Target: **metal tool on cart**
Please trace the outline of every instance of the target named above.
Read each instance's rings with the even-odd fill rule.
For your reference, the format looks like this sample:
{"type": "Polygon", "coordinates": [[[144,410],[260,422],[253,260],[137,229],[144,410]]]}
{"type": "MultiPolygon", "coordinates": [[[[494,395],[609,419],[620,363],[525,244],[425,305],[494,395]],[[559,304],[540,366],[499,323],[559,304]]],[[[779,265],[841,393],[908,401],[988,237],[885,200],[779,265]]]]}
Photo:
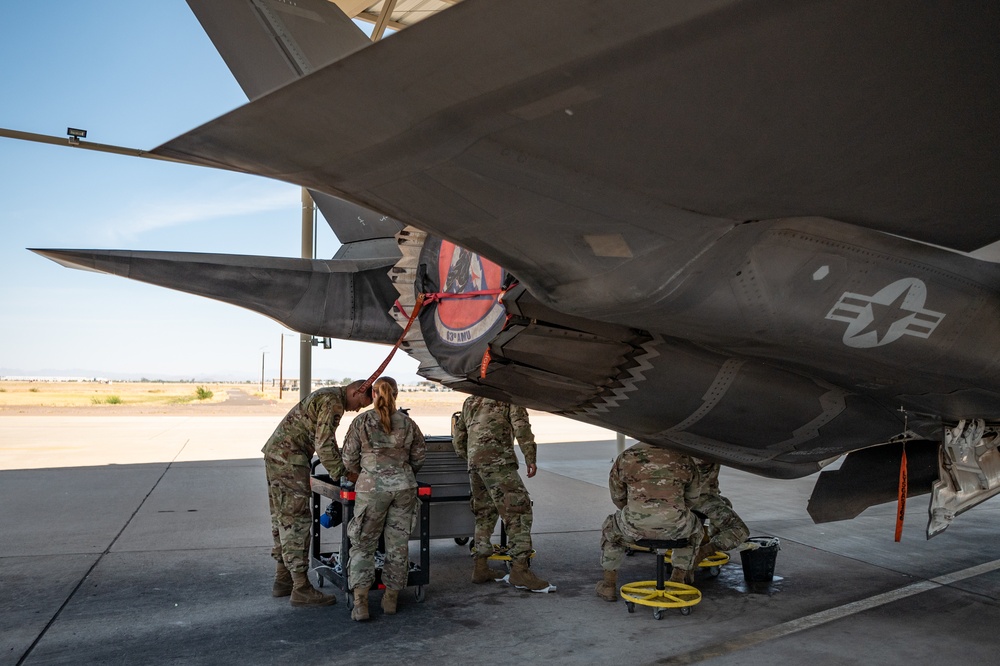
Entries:
{"type": "MultiPolygon", "coordinates": [[[[347,526],[353,517],[356,495],[353,487],[334,480],[327,474],[311,476],[312,500],[312,534],[311,538],[312,566],[317,572],[321,588],[327,579],[344,592],[348,607],[353,607],[353,597],[348,586],[347,573],[350,559],[351,541],[347,534],[347,526]],[[339,552],[322,553],[320,529],[324,522],[333,527],[339,524],[341,528],[341,542],[339,552]],[[321,508],[321,497],[325,497],[338,506],[323,512],[321,508]]],[[[417,532],[420,544],[419,564],[411,563],[407,579],[407,587],[415,587],[414,595],[417,602],[422,602],[425,597],[424,586],[429,583],[429,567],[430,509],[432,487],[425,483],[418,483],[418,498],[420,502],[420,518],[417,532]]],[[[380,567],[376,567],[375,588],[382,588],[380,567]]],[[[384,553],[384,545],[380,540],[379,549],[384,553]]]]}

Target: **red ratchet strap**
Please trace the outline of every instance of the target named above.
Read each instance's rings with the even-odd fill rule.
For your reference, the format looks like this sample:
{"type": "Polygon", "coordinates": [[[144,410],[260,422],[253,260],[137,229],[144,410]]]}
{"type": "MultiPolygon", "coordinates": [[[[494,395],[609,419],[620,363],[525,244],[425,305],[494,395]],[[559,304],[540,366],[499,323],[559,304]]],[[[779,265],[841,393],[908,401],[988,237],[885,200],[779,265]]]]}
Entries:
{"type": "Polygon", "coordinates": [[[907,461],[904,441],[903,445],[899,477],[897,512],[897,516],[895,532],[895,542],[900,542],[902,532],[906,500],[908,492],[907,461]]]}
{"type": "MultiPolygon", "coordinates": [[[[480,378],[486,378],[489,364],[491,362],[492,358],[489,346],[487,346],[482,358],[480,366],[480,378]]],[[[511,314],[507,314],[504,324],[500,331],[505,330],[508,324],[513,317],[511,314]]]]}
{"type": "Polygon", "coordinates": [[[402,343],[424,304],[447,299],[458,299],[473,298],[485,296],[500,296],[504,290],[495,289],[467,292],[458,294],[441,292],[435,293],[422,293],[417,295],[412,313],[408,314],[398,300],[394,304],[404,316],[409,317],[401,335],[379,368],[365,381],[360,390],[364,392],[368,390],[385,369],[402,343]]]}
{"type": "MultiPolygon", "coordinates": [[[[482,379],[486,378],[489,365],[492,359],[489,347],[488,345],[482,357],[480,367],[480,378],[482,379]]],[[[518,282],[514,281],[505,289],[501,291],[497,299],[498,302],[502,302],[503,294],[519,284],[518,282]]],[[[501,330],[505,330],[512,317],[512,316],[509,312],[506,316],[504,324],[501,330]]]]}
{"type": "Polygon", "coordinates": [[[425,294],[418,294],[416,298],[413,310],[409,317],[408,321],[404,328],[402,333],[386,358],[378,368],[366,381],[362,386],[360,390],[365,393],[381,374],[392,358],[402,343],[410,328],[413,322],[416,318],[425,300],[425,294]]]}
{"type": "MultiPolygon", "coordinates": [[[[425,304],[446,299],[456,299],[475,298],[485,296],[501,295],[503,291],[499,289],[483,290],[454,294],[445,292],[429,293],[420,294],[423,296],[423,303],[425,304]]],[[[410,317],[397,299],[394,304],[397,309],[405,316],[410,317]]]]}

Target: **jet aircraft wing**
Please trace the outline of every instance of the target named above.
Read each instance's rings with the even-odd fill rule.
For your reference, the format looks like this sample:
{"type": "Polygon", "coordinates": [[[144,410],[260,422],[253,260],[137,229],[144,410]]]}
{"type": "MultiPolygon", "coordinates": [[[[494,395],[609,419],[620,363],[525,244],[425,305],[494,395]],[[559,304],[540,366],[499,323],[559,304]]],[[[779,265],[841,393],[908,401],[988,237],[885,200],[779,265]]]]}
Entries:
{"type": "Polygon", "coordinates": [[[820,216],[969,252],[1000,238],[994,218],[1000,204],[997,111],[998,8],[984,5],[915,6],[908,2],[815,4],[726,0],[646,4],[623,13],[612,0],[586,3],[468,0],[372,47],[366,48],[170,142],[153,152],[278,178],[346,196],[496,258],[524,279],[536,272],[538,284],[568,283],[610,263],[588,248],[586,235],[622,235],[619,262],[660,252],[687,229],[717,230],[749,220],[820,216]],[[564,257],[584,264],[567,273],[564,257]],[[504,235],[518,238],[517,248],[501,242],[504,235]]]}
{"type": "Polygon", "coordinates": [[[385,275],[395,262],[366,258],[355,260],[344,259],[318,260],[202,253],[110,250],[55,250],[33,249],[39,254],[68,267],[116,275],[205,297],[243,307],[267,316],[295,330],[313,335],[392,345],[400,334],[384,303],[397,297],[385,275]],[[366,317],[355,316],[362,310],[366,317]]]}

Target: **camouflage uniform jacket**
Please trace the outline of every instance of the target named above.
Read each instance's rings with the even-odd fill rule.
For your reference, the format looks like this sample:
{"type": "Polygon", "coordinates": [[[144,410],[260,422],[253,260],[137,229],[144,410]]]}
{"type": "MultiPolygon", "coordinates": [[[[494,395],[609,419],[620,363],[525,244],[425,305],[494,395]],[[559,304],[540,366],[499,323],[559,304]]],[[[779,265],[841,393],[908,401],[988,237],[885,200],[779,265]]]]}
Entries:
{"type": "Polygon", "coordinates": [[[660,517],[666,515],[685,515],[699,493],[697,472],[691,457],[678,452],[643,442],[639,442],[626,450],[617,458],[609,474],[609,486],[612,500],[617,507],[622,510],[623,518],[633,526],[656,525],[660,517]]]}
{"type": "Polygon", "coordinates": [[[394,491],[418,487],[414,474],[422,467],[426,457],[426,446],[424,438],[417,425],[404,412],[398,411],[391,416],[392,433],[385,432],[377,411],[373,410],[363,413],[354,419],[344,439],[343,456],[344,464],[348,472],[360,474],[355,486],[357,492],[394,491]]]}
{"type": "Polygon", "coordinates": [[[716,495],[720,494],[719,483],[720,464],[711,462],[697,458],[692,458],[698,471],[699,477],[698,482],[699,494],[704,495],[716,495]]]}
{"type": "Polygon", "coordinates": [[[319,455],[320,461],[333,478],[339,478],[344,472],[341,456],[338,450],[335,434],[345,409],[346,396],[343,387],[326,387],[313,392],[288,412],[262,449],[266,459],[274,463],[310,467],[313,452],[319,455]]]}
{"type": "Polygon", "coordinates": [[[720,464],[711,462],[697,458],[692,458],[698,473],[695,489],[698,498],[693,502],[693,508],[698,510],[714,502],[721,502],[731,508],[732,504],[729,499],[721,495],[719,483],[720,464]]]}
{"type": "Polygon", "coordinates": [[[536,463],[536,446],[526,411],[523,407],[478,396],[470,396],[464,403],[460,414],[456,420],[453,435],[453,445],[458,455],[467,460],[470,469],[493,467],[509,465],[514,467],[518,465],[513,446],[515,436],[521,448],[526,464],[531,465],[536,463]]]}

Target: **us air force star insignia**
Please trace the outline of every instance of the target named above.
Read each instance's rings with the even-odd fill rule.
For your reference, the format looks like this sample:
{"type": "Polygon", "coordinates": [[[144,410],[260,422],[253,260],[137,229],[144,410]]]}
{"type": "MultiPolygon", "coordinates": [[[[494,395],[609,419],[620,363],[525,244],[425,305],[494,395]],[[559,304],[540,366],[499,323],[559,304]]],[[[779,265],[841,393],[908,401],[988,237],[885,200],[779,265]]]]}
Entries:
{"type": "Polygon", "coordinates": [[[848,326],[843,337],[844,345],[856,348],[870,348],[885,345],[895,341],[905,334],[927,339],[946,315],[944,313],[932,311],[924,308],[927,292],[926,286],[921,280],[914,278],[904,278],[888,285],[872,296],[845,292],[827,315],[826,319],[847,322],[848,326]]]}

